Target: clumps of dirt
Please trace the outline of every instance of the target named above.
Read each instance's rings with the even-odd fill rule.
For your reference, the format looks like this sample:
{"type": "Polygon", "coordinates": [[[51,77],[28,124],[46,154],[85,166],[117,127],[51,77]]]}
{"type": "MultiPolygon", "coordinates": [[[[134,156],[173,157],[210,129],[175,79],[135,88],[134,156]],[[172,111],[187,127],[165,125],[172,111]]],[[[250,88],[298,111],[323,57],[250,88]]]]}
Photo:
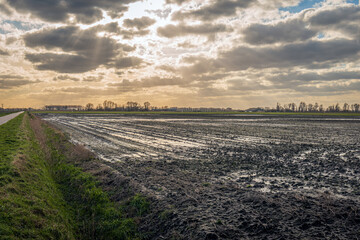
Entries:
{"type": "Polygon", "coordinates": [[[154,207],[160,211],[147,216],[142,225],[142,231],[149,233],[148,239],[357,239],[360,232],[360,211],[359,204],[350,200],[339,199],[329,194],[324,194],[312,197],[294,193],[261,193],[254,191],[235,188],[226,185],[222,190],[226,194],[222,197],[227,201],[219,200],[214,196],[203,194],[201,201],[185,200],[171,206],[165,204],[158,201],[154,207]]]}
{"type": "Polygon", "coordinates": [[[161,116],[142,117],[96,116],[66,116],[54,121],[71,136],[74,142],[81,142],[98,154],[99,159],[79,161],[75,159],[82,168],[91,173],[101,182],[101,186],[111,194],[113,200],[121,202],[139,191],[151,199],[151,211],[140,221],[140,229],[146,239],[327,239],[357,239],[360,234],[360,193],[357,189],[360,177],[359,159],[360,121],[329,121],[291,118],[270,119],[266,118],[248,119],[199,118],[175,119],[165,119],[161,116]],[[330,129],[336,129],[336,134],[332,133],[330,129]]]}

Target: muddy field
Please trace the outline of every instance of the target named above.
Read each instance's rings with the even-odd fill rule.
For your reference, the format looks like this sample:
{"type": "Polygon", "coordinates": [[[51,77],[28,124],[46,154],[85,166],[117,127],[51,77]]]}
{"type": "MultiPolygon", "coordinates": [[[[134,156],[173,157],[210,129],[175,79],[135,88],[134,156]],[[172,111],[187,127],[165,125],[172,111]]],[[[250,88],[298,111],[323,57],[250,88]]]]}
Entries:
{"type": "Polygon", "coordinates": [[[107,176],[107,182],[113,182],[110,177],[128,179],[119,188],[131,188],[136,192],[141,192],[152,200],[152,212],[141,221],[141,229],[147,239],[356,239],[360,239],[360,118],[292,116],[266,116],[256,115],[208,116],[194,115],[190,116],[142,115],[132,116],[126,115],[65,115],[43,114],[42,118],[56,125],[69,135],[74,143],[83,144],[100,158],[102,162],[116,171],[116,175],[107,176]]]}

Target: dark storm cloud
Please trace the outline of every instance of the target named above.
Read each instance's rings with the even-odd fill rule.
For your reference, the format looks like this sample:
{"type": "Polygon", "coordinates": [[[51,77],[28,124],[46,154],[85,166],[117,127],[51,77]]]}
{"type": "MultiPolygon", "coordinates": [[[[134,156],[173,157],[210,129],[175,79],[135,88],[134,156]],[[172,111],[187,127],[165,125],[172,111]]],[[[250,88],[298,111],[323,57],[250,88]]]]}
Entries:
{"type": "Polygon", "coordinates": [[[110,16],[114,17],[121,16],[123,12],[127,10],[126,4],[138,1],[136,0],[102,0],[100,1],[94,0],[28,0],[6,0],[9,6],[13,7],[17,11],[24,13],[29,13],[46,21],[53,22],[63,22],[68,20],[71,14],[75,15],[77,21],[84,23],[92,23],[99,20],[103,17],[102,10],[106,11],[110,16]]]}
{"type": "MultiPolygon", "coordinates": [[[[203,7],[199,9],[192,11],[179,11],[173,14],[173,20],[184,20],[189,18],[198,19],[206,21],[210,21],[216,19],[220,17],[225,17],[234,15],[238,9],[244,9],[250,7],[258,2],[255,0],[212,0],[210,4],[203,7]]],[[[177,3],[181,3],[183,1],[176,1],[177,3]]]]}
{"type": "Polygon", "coordinates": [[[25,35],[24,40],[27,47],[36,48],[43,48],[54,51],[59,49],[65,52],[56,54],[51,52],[47,53],[30,53],[26,54],[26,59],[36,64],[36,68],[40,70],[51,70],[63,73],[80,73],[89,71],[97,68],[102,65],[106,65],[114,59],[119,54],[123,54],[129,51],[133,51],[134,47],[127,45],[117,43],[115,40],[107,37],[97,37],[97,27],[84,30],[82,30],[78,27],[68,26],[55,29],[47,29],[37,32],[25,35]]]}
{"type": "Polygon", "coordinates": [[[160,36],[164,37],[171,38],[189,35],[211,35],[222,32],[229,32],[233,30],[229,28],[225,25],[221,24],[210,24],[188,25],[183,24],[175,25],[169,24],[171,25],[167,25],[164,27],[159,27],[157,31],[160,36]]]}
{"type": "Polygon", "coordinates": [[[144,29],[152,25],[156,22],[154,19],[147,17],[140,17],[142,18],[129,19],[125,19],[123,23],[124,23],[123,25],[128,28],[138,28],[136,29],[140,30],[144,29]]]}
{"type": "Polygon", "coordinates": [[[5,89],[11,89],[22,86],[30,84],[32,84],[40,82],[39,80],[35,81],[32,81],[28,80],[21,76],[13,75],[0,75],[0,90],[5,89]]]}
{"type": "Polygon", "coordinates": [[[304,41],[313,37],[317,35],[317,31],[313,30],[307,28],[305,23],[301,20],[291,20],[289,21],[281,22],[273,25],[267,24],[253,24],[243,30],[244,38],[245,42],[255,45],[266,44],[271,44],[281,42],[287,42],[304,41]]]}

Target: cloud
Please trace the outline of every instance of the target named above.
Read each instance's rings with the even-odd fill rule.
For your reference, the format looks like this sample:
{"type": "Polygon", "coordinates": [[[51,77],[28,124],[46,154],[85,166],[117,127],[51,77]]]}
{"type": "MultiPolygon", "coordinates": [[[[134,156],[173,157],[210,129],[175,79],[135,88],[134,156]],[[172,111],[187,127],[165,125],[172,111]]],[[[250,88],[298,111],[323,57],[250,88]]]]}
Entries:
{"type": "Polygon", "coordinates": [[[98,25],[92,28],[92,29],[97,31],[100,32],[104,32],[113,33],[117,36],[122,36],[123,39],[128,39],[126,40],[132,39],[137,36],[144,36],[149,34],[150,32],[151,31],[142,29],[138,30],[129,29],[131,30],[129,30],[120,28],[117,22],[113,22],[103,25],[98,25]]]}
{"type": "MultiPolygon", "coordinates": [[[[285,44],[280,46],[254,47],[239,46],[229,50],[218,53],[217,58],[208,58],[200,56],[195,56],[184,58],[183,62],[190,65],[177,68],[177,73],[186,79],[192,79],[192,81],[200,81],[208,79],[219,79],[223,78],[222,74],[230,74],[234,76],[242,76],[250,71],[258,74],[247,77],[255,81],[260,78],[267,81],[280,82],[284,83],[287,79],[281,80],[282,77],[273,75],[266,79],[266,71],[283,71],[284,68],[288,71],[298,68],[308,69],[317,67],[327,69],[332,68],[334,64],[350,62],[353,62],[359,59],[360,48],[360,44],[357,40],[339,39],[324,41],[309,41],[302,43],[285,44]]],[[[333,74],[319,76],[313,75],[314,79],[321,78],[334,78],[347,77],[346,79],[353,77],[355,73],[350,73],[347,75],[344,73],[333,74]]],[[[300,77],[305,78],[305,73],[300,77]]],[[[294,75],[287,78],[293,79],[294,75]]],[[[293,86],[297,85],[292,81],[293,86]]]]}
{"type": "Polygon", "coordinates": [[[1,49],[0,50],[0,56],[9,56],[10,55],[8,51],[1,49]]]}
{"type": "MultiPolygon", "coordinates": [[[[258,2],[255,0],[214,0],[204,7],[196,10],[184,11],[179,11],[173,14],[172,17],[173,20],[197,19],[205,21],[209,21],[214,20],[221,17],[228,17],[234,15],[238,9],[244,9],[256,4],[258,2]]],[[[185,1],[171,1],[174,2],[181,3],[185,1]]]]}
{"type": "Polygon", "coordinates": [[[57,80],[63,81],[67,80],[76,81],[74,82],[80,81],[80,79],[75,77],[72,77],[68,75],[58,75],[58,76],[53,78],[54,81],[59,81],[57,80]]]}
{"type": "Polygon", "coordinates": [[[142,18],[126,19],[124,20],[123,25],[128,28],[136,28],[139,30],[145,29],[146,28],[152,25],[156,22],[154,19],[147,17],[140,17],[142,18]]]}
{"type": "Polygon", "coordinates": [[[166,27],[159,27],[157,31],[160,36],[164,37],[171,38],[189,35],[212,35],[218,33],[224,32],[228,32],[232,31],[232,29],[222,24],[209,24],[187,25],[186,25],[182,23],[181,24],[175,25],[170,24],[165,26],[166,27]]]}
{"type": "Polygon", "coordinates": [[[59,49],[64,53],[55,53],[51,52],[43,53],[27,53],[25,58],[35,64],[37,69],[42,70],[50,70],[62,73],[80,73],[89,71],[97,68],[102,65],[106,65],[114,59],[119,54],[125,54],[125,52],[134,50],[132,46],[117,43],[114,39],[107,37],[101,37],[97,36],[97,31],[100,29],[94,28],[84,30],[74,26],[67,26],[54,29],[46,29],[25,35],[24,40],[27,47],[34,48],[43,48],[50,51],[55,51],[59,49]]]}
{"type": "Polygon", "coordinates": [[[0,75],[0,90],[17,88],[22,86],[32,84],[41,82],[39,80],[35,81],[32,81],[28,80],[21,76],[13,75],[0,75]]]}
{"type": "Polygon", "coordinates": [[[316,36],[317,32],[306,27],[306,23],[298,19],[293,20],[281,22],[273,25],[271,24],[253,24],[248,27],[241,32],[244,34],[244,41],[250,44],[257,45],[266,44],[270,44],[284,42],[289,42],[304,41],[316,36]]]}
{"type": "Polygon", "coordinates": [[[166,3],[169,4],[176,4],[180,5],[186,2],[189,2],[191,0],[166,0],[166,3]]]}
{"type": "Polygon", "coordinates": [[[160,18],[165,19],[169,16],[172,11],[173,10],[169,7],[165,9],[151,10],[144,10],[148,13],[153,13],[160,18]]]}
{"type": "Polygon", "coordinates": [[[274,24],[264,24],[256,23],[249,26],[242,31],[244,37],[244,41],[250,44],[256,45],[304,41],[316,36],[320,33],[332,30],[345,33],[356,37],[360,37],[360,28],[358,22],[360,19],[360,6],[350,5],[343,7],[338,7],[331,9],[321,10],[304,11],[295,18],[278,22],[274,24]]]}
{"type": "Polygon", "coordinates": [[[186,42],[178,43],[177,45],[178,47],[185,48],[196,48],[197,46],[188,41],[184,41],[186,42]]]}
{"type": "Polygon", "coordinates": [[[126,79],[122,80],[122,82],[118,83],[113,83],[109,84],[109,86],[114,87],[116,87],[122,90],[129,91],[134,90],[138,90],[142,88],[148,88],[162,86],[172,86],[179,85],[177,86],[183,85],[187,83],[184,79],[177,77],[164,77],[154,76],[152,77],[144,78],[140,80],[138,80],[130,81],[126,79]]]}
{"type": "Polygon", "coordinates": [[[110,23],[103,25],[96,25],[93,29],[100,32],[104,31],[102,32],[116,33],[120,33],[121,29],[120,30],[119,26],[117,22],[110,22],[110,23]]]}
{"type": "Polygon", "coordinates": [[[44,89],[44,92],[49,93],[52,95],[50,96],[60,94],[60,96],[64,96],[64,94],[69,95],[75,96],[78,98],[88,98],[86,97],[90,95],[93,96],[102,96],[117,95],[120,93],[118,89],[106,88],[102,88],[82,87],[65,87],[61,88],[50,88],[44,89]]]}
{"type": "Polygon", "coordinates": [[[9,16],[12,15],[12,10],[6,5],[2,3],[0,3],[0,12],[4,14],[9,16]]]}
{"type": "Polygon", "coordinates": [[[323,96],[340,95],[356,91],[360,91],[360,81],[357,81],[353,82],[337,82],[329,85],[315,86],[297,86],[293,89],[304,94],[314,96],[323,96]]]}
{"type": "Polygon", "coordinates": [[[356,37],[360,40],[360,29],[359,25],[360,17],[360,6],[352,5],[347,6],[337,7],[332,9],[322,10],[319,11],[308,19],[309,23],[312,28],[325,31],[332,30],[345,33],[345,34],[356,37]]]}
{"type": "Polygon", "coordinates": [[[151,32],[148,30],[122,30],[118,33],[121,35],[122,35],[123,39],[128,39],[126,40],[132,39],[137,36],[144,36],[149,34],[151,32]]]}
{"type": "Polygon", "coordinates": [[[98,82],[102,81],[104,77],[101,75],[97,76],[88,76],[83,78],[82,81],[87,82],[98,82]]]}
{"type": "Polygon", "coordinates": [[[320,26],[326,26],[338,24],[343,23],[354,23],[360,20],[360,6],[352,5],[348,5],[350,6],[337,7],[333,9],[323,10],[319,11],[315,16],[310,17],[308,21],[313,25],[320,26]]]}
{"type": "Polygon", "coordinates": [[[6,42],[5,40],[6,45],[10,45],[15,42],[16,42],[17,38],[13,37],[10,37],[6,38],[6,42]]]}
{"type": "Polygon", "coordinates": [[[140,67],[140,66],[143,62],[144,61],[140,58],[136,57],[123,57],[115,60],[115,62],[113,66],[118,69],[128,68],[133,67],[140,67]]]}
{"type": "Polygon", "coordinates": [[[315,81],[319,82],[324,81],[347,80],[360,80],[360,72],[358,71],[331,71],[329,72],[322,73],[314,72],[309,72],[305,73],[299,72],[292,72],[285,74],[280,74],[270,77],[266,78],[269,80],[275,82],[283,82],[296,81],[305,82],[315,81]]]}
{"type": "Polygon", "coordinates": [[[45,1],[37,0],[6,0],[7,4],[17,11],[23,13],[31,13],[32,15],[49,22],[66,22],[72,15],[75,16],[77,22],[85,23],[88,24],[93,23],[103,18],[102,10],[108,13],[112,17],[119,17],[128,9],[126,5],[138,0],[124,0],[120,1],[116,0],[87,1],[81,0],[43,0],[45,1]]]}
{"type": "Polygon", "coordinates": [[[220,53],[220,57],[211,63],[218,68],[223,68],[229,71],[244,70],[250,68],[260,69],[269,68],[283,68],[299,66],[307,66],[320,63],[340,63],[347,61],[358,59],[358,54],[360,51],[360,42],[355,40],[341,39],[333,39],[335,40],[321,41],[309,41],[302,43],[295,43],[287,44],[282,46],[274,47],[252,48],[241,46],[225,52],[220,53]]]}

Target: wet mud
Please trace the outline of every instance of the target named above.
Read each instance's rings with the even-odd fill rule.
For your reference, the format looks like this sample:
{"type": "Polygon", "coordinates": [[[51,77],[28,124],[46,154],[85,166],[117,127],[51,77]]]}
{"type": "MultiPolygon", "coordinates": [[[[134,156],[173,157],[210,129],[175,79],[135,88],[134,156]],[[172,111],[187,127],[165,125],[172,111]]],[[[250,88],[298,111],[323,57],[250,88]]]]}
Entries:
{"type": "Polygon", "coordinates": [[[88,164],[88,171],[92,171],[101,180],[108,191],[113,191],[115,200],[120,200],[126,196],[125,192],[140,192],[152,199],[152,212],[142,219],[141,228],[145,239],[359,239],[360,233],[360,118],[294,116],[210,116],[120,115],[62,115],[42,114],[42,118],[55,125],[68,134],[73,142],[83,145],[95,153],[101,159],[99,163],[88,164]]]}

